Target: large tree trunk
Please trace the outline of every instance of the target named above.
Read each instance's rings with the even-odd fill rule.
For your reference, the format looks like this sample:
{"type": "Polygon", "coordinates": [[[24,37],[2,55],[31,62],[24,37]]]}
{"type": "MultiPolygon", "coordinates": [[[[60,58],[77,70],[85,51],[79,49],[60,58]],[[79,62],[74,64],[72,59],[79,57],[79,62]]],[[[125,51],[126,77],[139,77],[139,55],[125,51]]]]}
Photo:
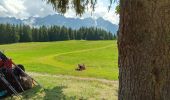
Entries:
{"type": "Polygon", "coordinates": [[[170,0],[120,0],[121,11],[120,14],[120,25],[118,42],[119,52],[119,90],[119,100],[170,100],[170,0]]]}

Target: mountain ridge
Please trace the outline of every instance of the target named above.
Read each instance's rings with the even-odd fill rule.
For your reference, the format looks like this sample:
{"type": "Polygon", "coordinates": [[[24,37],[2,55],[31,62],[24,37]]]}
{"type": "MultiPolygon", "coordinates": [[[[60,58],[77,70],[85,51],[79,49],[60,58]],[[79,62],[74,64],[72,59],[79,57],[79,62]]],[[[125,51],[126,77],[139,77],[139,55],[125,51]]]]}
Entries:
{"type": "Polygon", "coordinates": [[[16,24],[25,24],[38,27],[39,26],[45,25],[46,26],[56,25],[60,26],[64,26],[69,28],[69,27],[73,29],[78,29],[82,27],[95,27],[104,29],[104,30],[112,32],[114,34],[116,34],[118,29],[118,25],[114,24],[113,24],[110,22],[106,20],[101,17],[97,18],[98,19],[86,18],[82,19],[78,18],[68,18],[62,15],[56,14],[54,15],[49,15],[45,17],[30,17],[27,19],[20,20],[22,19],[17,19],[14,17],[0,17],[0,23],[4,23],[5,25],[5,23],[16,24]]]}

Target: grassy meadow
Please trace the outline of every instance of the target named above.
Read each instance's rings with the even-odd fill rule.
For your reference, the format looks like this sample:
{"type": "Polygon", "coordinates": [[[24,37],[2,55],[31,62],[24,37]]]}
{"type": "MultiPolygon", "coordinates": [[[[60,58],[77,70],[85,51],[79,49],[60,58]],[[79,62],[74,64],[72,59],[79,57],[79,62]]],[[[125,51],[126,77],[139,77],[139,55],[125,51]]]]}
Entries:
{"type": "MultiPolygon", "coordinates": [[[[118,88],[118,82],[116,81],[112,81],[101,79],[97,79],[81,78],[69,76],[58,76],[46,74],[44,74],[28,73],[32,76],[43,85],[44,89],[37,87],[31,90],[29,90],[22,94],[22,98],[20,99],[16,97],[13,97],[12,99],[16,100],[57,100],[117,100],[118,92],[117,94],[118,88]]],[[[10,98],[9,100],[12,100],[10,98]]]]}
{"type": "Polygon", "coordinates": [[[0,50],[4,51],[7,56],[13,59],[14,62],[18,64],[23,64],[25,67],[27,72],[44,86],[45,90],[39,89],[34,89],[27,92],[23,94],[23,98],[26,98],[32,100],[42,99],[49,100],[107,100],[117,100],[117,92],[118,82],[116,81],[118,78],[118,66],[117,68],[118,59],[117,61],[118,56],[117,45],[116,41],[64,41],[60,42],[45,42],[21,43],[4,45],[0,45],[0,50]],[[75,70],[78,64],[84,64],[87,66],[87,70],[79,72],[75,70]]]}
{"type": "Polygon", "coordinates": [[[0,50],[6,51],[5,52],[5,54],[11,58],[12,58],[15,63],[19,64],[23,64],[26,68],[27,71],[32,72],[36,72],[43,73],[68,75],[79,76],[88,77],[103,78],[111,80],[116,80],[118,79],[118,75],[117,58],[118,54],[116,41],[65,41],[61,42],[53,42],[33,43],[24,43],[14,44],[4,45],[0,45],[0,50]],[[77,66],[77,64],[84,64],[87,66],[87,70],[80,72],[74,71],[77,66]]]}

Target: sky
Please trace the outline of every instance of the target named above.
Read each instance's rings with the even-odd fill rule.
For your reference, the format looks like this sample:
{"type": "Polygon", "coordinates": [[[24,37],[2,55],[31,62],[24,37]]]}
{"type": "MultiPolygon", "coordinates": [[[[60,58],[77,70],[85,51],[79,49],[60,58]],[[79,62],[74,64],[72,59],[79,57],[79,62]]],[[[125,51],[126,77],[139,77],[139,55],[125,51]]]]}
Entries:
{"type": "MultiPolygon", "coordinates": [[[[26,19],[30,17],[44,17],[50,15],[57,14],[57,12],[53,10],[52,6],[51,5],[46,3],[45,1],[41,0],[0,0],[0,17],[14,17],[18,19],[26,19]]],[[[74,18],[86,18],[91,17],[95,19],[99,17],[103,17],[104,19],[109,21],[113,23],[114,24],[118,24],[119,22],[119,15],[116,14],[115,11],[116,4],[113,4],[110,11],[108,11],[108,7],[110,3],[110,0],[98,0],[97,3],[95,11],[94,11],[92,15],[90,10],[89,10],[80,17],[81,16],[76,16],[75,11],[74,13],[73,9],[69,9],[65,15],[64,13],[64,16],[74,18]]]]}

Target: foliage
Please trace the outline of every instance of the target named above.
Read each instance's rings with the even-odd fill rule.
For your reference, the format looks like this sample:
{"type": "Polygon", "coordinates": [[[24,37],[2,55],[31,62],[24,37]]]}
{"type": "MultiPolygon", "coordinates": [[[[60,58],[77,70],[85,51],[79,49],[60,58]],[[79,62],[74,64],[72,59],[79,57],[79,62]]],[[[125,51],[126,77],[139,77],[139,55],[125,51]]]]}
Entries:
{"type": "Polygon", "coordinates": [[[38,28],[33,27],[33,28],[27,25],[18,25],[4,24],[0,24],[0,44],[10,43],[25,42],[40,42],[55,41],[72,40],[109,40],[116,39],[116,36],[113,36],[112,33],[111,33],[99,28],[93,28],[95,27],[87,28],[83,27],[77,30],[74,30],[70,28],[67,28],[63,26],[61,27],[57,26],[45,27],[47,26],[42,26],[38,28]]]}
{"type": "Polygon", "coordinates": [[[114,13],[119,14],[120,14],[120,4],[116,6],[116,12],[114,13]]]}
{"type": "Polygon", "coordinates": [[[73,8],[75,10],[76,14],[81,16],[85,11],[85,9],[88,9],[89,7],[93,9],[94,11],[95,7],[95,6],[97,2],[97,0],[44,0],[48,2],[47,3],[52,5],[54,9],[54,10],[58,11],[58,12],[63,14],[66,13],[67,10],[71,8],[73,8]]]}
{"type": "MultiPolygon", "coordinates": [[[[76,15],[80,15],[80,16],[84,13],[85,13],[86,8],[88,10],[89,8],[93,10],[91,11],[95,11],[95,5],[97,4],[97,0],[45,0],[43,1],[47,1],[47,3],[52,5],[55,11],[57,11],[62,14],[66,13],[68,9],[72,9],[73,8],[76,13],[76,15]]],[[[109,11],[111,7],[112,6],[113,2],[119,2],[119,0],[108,0],[110,1],[110,5],[108,5],[109,11]]],[[[119,4],[116,8],[116,13],[119,14],[120,10],[119,4]]]]}

